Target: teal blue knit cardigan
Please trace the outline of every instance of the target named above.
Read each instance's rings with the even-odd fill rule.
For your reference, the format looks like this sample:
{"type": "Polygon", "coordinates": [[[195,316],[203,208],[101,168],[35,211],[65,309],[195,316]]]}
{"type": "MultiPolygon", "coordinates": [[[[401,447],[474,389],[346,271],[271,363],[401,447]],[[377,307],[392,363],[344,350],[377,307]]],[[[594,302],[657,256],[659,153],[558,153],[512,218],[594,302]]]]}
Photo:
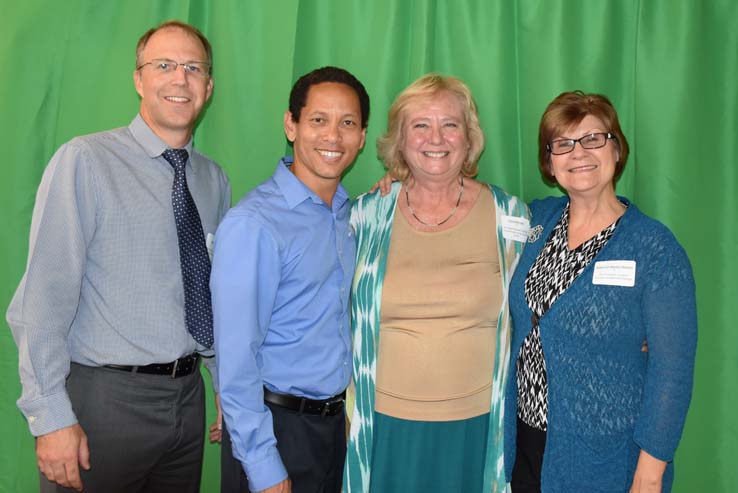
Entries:
{"type": "MultiPolygon", "coordinates": [[[[626,492],[631,483],[640,449],[664,461],[672,461],[680,438],[691,396],[697,329],[694,280],[688,258],[674,237],[665,226],[641,213],[634,204],[630,204],[611,238],[591,263],[539,321],[548,382],[548,427],[542,474],[542,493],[591,491],[626,492]],[[631,287],[593,284],[593,272],[597,263],[609,260],[635,260],[635,285],[631,287]],[[643,340],[648,341],[648,353],[640,351],[643,340]]],[[[531,329],[531,314],[524,297],[524,279],[569,200],[565,196],[531,202],[531,227],[542,226],[542,235],[526,246],[510,286],[510,307],[514,326],[505,408],[505,469],[509,480],[515,459],[517,389],[515,375],[515,361],[523,341],[531,329]]],[[[670,464],[664,477],[663,492],[670,492],[674,469],[670,464]]]]}

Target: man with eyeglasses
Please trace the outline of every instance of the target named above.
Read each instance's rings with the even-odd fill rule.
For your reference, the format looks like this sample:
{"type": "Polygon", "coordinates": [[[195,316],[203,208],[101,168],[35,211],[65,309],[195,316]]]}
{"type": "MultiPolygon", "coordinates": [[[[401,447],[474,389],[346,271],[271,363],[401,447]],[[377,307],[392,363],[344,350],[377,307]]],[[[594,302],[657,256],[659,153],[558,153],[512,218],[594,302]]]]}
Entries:
{"type": "MultiPolygon", "coordinates": [[[[35,437],[42,491],[81,490],[106,493],[125,492],[199,492],[204,438],[204,388],[199,369],[200,358],[213,356],[212,315],[208,285],[210,266],[209,252],[216,227],[231,203],[228,179],[218,165],[192,147],[192,132],[197,118],[213,90],[209,41],[195,27],[171,20],[143,34],[136,49],[135,89],[141,97],[140,112],[128,127],[76,138],[63,145],[51,159],[40,185],[33,214],[27,269],[8,309],[7,318],[19,350],[19,365],[23,391],[18,403],[35,437]]],[[[220,439],[216,430],[210,439],[220,439]]]]}

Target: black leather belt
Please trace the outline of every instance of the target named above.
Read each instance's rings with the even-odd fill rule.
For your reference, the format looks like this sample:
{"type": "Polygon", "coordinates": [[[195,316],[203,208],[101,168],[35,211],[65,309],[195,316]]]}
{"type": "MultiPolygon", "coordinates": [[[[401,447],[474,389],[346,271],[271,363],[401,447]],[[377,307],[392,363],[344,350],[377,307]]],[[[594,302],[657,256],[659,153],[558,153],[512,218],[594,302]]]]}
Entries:
{"type": "Polygon", "coordinates": [[[269,403],[301,413],[324,416],[333,416],[338,414],[343,411],[345,402],[345,391],[340,394],[324,400],[314,400],[286,394],[280,394],[272,392],[264,387],[264,400],[269,403]]]}
{"type": "Polygon", "coordinates": [[[136,373],[162,375],[168,375],[174,378],[186,376],[191,374],[197,370],[200,357],[200,355],[196,353],[183,357],[169,363],[158,363],[142,366],[114,365],[106,365],[103,367],[115,370],[136,373]]]}

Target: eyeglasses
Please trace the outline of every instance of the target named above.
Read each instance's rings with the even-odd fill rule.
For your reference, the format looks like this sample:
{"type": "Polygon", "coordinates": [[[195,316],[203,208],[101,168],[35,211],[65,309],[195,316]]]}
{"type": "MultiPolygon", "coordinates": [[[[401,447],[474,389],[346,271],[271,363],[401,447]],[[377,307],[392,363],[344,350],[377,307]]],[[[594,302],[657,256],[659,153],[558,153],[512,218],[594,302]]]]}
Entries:
{"type": "Polygon", "coordinates": [[[137,71],[149,64],[156,74],[170,74],[175,72],[179,66],[182,66],[185,73],[196,77],[205,78],[209,77],[211,65],[207,62],[192,61],[179,63],[169,59],[154,59],[145,63],[144,63],[137,67],[137,71]]]}
{"type": "Polygon", "coordinates": [[[608,139],[617,139],[615,135],[608,132],[606,133],[594,133],[584,136],[579,139],[560,139],[552,141],[551,143],[547,145],[547,150],[554,155],[559,155],[568,153],[573,151],[577,142],[585,149],[596,149],[605,146],[608,139]]]}

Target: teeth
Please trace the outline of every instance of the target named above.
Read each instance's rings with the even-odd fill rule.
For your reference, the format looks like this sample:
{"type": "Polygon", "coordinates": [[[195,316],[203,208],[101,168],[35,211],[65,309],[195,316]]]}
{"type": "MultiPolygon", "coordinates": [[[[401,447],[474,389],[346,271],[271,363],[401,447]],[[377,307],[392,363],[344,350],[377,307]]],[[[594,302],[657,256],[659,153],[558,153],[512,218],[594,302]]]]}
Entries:
{"type": "Polygon", "coordinates": [[[587,171],[595,169],[598,166],[594,165],[585,165],[587,166],[583,166],[570,169],[570,173],[571,172],[587,171]]]}
{"type": "Polygon", "coordinates": [[[428,157],[435,158],[439,158],[447,156],[450,153],[446,152],[433,152],[427,151],[422,153],[428,157]]]}
{"type": "Polygon", "coordinates": [[[169,96],[164,99],[166,99],[170,101],[177,102],[188,102],[189,100],[189,98],[183,97],[169,96]]]}
{"type": "Polygon", "coordinates": [[[319,153],[323,156],[329,158],[337,158],[341,156],[343,154],[340,152],[336,151],[318,150],[319,153]]]}

